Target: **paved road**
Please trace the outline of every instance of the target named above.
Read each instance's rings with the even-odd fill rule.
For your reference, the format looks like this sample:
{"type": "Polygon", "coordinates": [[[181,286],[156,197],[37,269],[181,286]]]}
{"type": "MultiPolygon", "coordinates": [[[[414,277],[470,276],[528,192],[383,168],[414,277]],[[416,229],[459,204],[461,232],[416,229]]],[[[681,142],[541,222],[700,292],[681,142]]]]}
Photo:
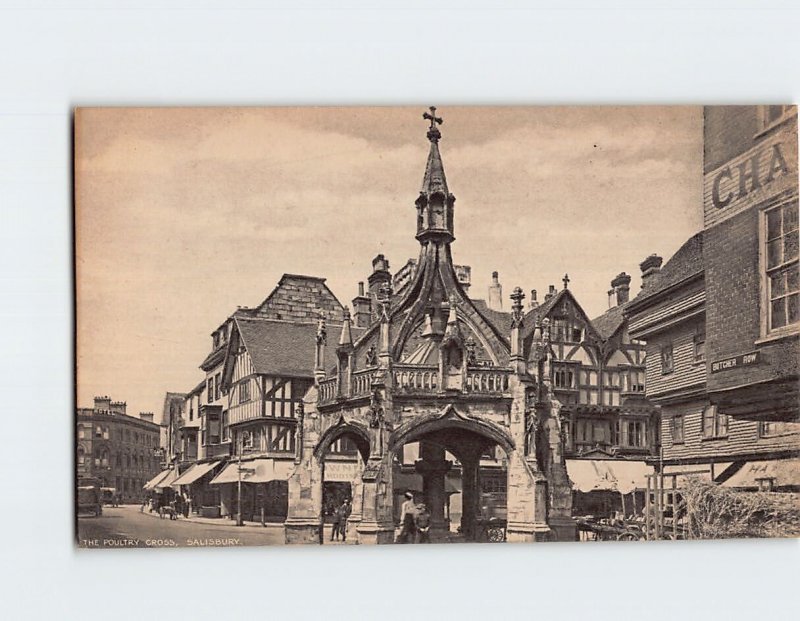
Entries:
{"type": "Polygon", "coordinates": [[[82,548],[173,547],[254,546],[284,544],[284,532],[282,528],[253,526],[238,527],[224,521],[219,524],[208,524],[177,520],[161,519],[151,514],[140,513],[138,506],[124,506],[116,508],[104,506],[102,517],[82,516],[78,518],[78,544],[82,548]]]}

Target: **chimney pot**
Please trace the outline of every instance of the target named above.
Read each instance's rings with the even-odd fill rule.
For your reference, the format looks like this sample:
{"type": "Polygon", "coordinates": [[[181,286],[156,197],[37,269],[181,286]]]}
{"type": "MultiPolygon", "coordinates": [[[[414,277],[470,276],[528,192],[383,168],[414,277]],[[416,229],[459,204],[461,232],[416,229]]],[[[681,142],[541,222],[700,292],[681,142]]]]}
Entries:
{"type": "Polygon", "coordinates": [[[663,258],[656,254],[652,254],[646,258],[640,265],[642,280],[642,286],[643,288],[649,285],[655,275],[659,273],[663,262],[663,258]]]}
{"type": "Polygon", "coordinates": [[[615,277],[611,282],[612,289],[616,294],[616,304],[619,306],[626,304],[629,300],[631,276],[624,272],[622,272],[615,277]]]}
{"type": "Polygon", "coordinates": [[[490,309],[498,311],[502,311],[502,286],[499,282],[499,275],[497,271],[492,271],[492,283],[488,290],[488,297],[487,304],[490,309]]]}

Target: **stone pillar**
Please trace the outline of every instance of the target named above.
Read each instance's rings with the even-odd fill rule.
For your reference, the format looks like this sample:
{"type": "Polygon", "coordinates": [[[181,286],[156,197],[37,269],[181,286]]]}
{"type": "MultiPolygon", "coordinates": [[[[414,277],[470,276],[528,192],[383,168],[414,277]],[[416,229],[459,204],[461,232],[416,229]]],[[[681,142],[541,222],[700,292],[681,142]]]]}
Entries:
{"type": "Polygon", "coordinates": [[[547,510],[548,497],[547,490],[548,486],[547,477],[539,468],[535,456],[536,449],[535,434],[539,424],[538,413],[531,406],[530,402],[536,388],[523,378],[515,374],[510,379],[510,387],[513,397],[509,430],[516,448],[508,453],[507,492],[507,541],[512,542],[530,542],[544,540],[550,537],[547,510]]]}
{"type": "Polygon", "coordinates": [[[507,541],[512,542],[531,542],[549,539],[550,529],[547,523],[547,480],[543,473],[535,469],[535,459],[526,458],[521,451],[515,450],[508,455],[507,532],[507,541]]]}
{"type": "Polygon", "coordinates": [[[549,476],[549,504],[550,508],[548,521],[553,531],[554,538],[559,541],[577,541],[577,529],[571,516],[572,510],[572,490],[567,472],[563,448],[564,444],[560,412],[561,404],[556,400],[551,400],[549,415],[545,423],[545,428],[551,452],[551,462],[549,476]]]}
{"type": "Polygon", "coordinates": [[[284,523],[286,544],[312,543],[319,544],[322,538],[322,503],[323,481],[323,462],[314,455],[314,449],[320,438],[321,432],[321,419],[316,407],[317,397],[317,389],[311,389],[304,399],[303,432],[301,436],[302,446],[294,470],[288,480],[288,515],[284,523]]]}
{"type": "Polygon", "coordinates": [[[423,497],[431,516],[431,541],[439,541],[446,540],[449,533],[449,523],[445,515],[445,507],[447,500],[445,485],[446,474],[450,467],[450,463],[445,460],[445,449],[438,445],[422,441],[420,445],[420,459],[415,463],[416,471],[423,477],[423,497]]]}
{"type": "Polygon", "coordinates": [[[351,514],[347,522],[346,528],[347,538],[358,544],[358,527],[362,520],[363,498],[363,484],[362,480],[364,469],[364,462],[360,455],[357,458],[357,470],[353,481],[351,482],[352,504],[351,514]]]}
{"type": "Polygon", "coordinates": [[[479,455],[475,455],[461,456],[462,476],[462,501],[461,532],[465,539],[469,541],[474,539],[476,535],[476,520],[480,512],[479,455]]]}
{"type": "Polygon", "coordinates": [[[386,452],[382,457],[371,457],[365,466],[362,478],[362,502],[361,521],[357,527],[358,541],[363,544],[386,544],[394,542],[394,525],[392,513],[393,504],[392,491],[392,466],[390,453],[386,452]]]}
{"type": "Polygon", "coordinates": [[[295,469],[288,481],[288,488],[289,503],[287,519],[284,523],[285,531],[285,540],[287,544],[313,543],[317,544],[321,542],[322,524],[323,463],[312,454],[306,456],[295,469]]]}

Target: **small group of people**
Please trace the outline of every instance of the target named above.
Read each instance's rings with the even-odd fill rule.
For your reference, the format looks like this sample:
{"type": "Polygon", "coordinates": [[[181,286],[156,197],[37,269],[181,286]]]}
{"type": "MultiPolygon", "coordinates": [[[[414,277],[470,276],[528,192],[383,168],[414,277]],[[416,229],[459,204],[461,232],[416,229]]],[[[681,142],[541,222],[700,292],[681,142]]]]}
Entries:
{"type": "Polygon", "coordinates": [[[401,530],[397,538],[397,543],[430,543],[430,537],[431,515],[429,510],[425,503],[417,501],[413,492],[407,491],[405,495],[406,500],[402,503],[400,516],[401,530]]]}
{"type": "Polygon", "coordinates": [[[352,511],[349,497],[342,502],[342,504],[334,508],[332,514],[332,531],[330,541],[338,541],[340,537],[343,542],[346,541],[347,525],[347,521],[352,511]]]}
{"type": "Polygon", "coordinates": [[[149,497],[144,497],[139,511],[143,513],[146,509],[151,513],[156,512],[162,517],[168,516],[171,520],[181,516],[188,518],[191,506],[191,500],[179,491],[173,494],[165,492],[152,492],[149,497]]]}

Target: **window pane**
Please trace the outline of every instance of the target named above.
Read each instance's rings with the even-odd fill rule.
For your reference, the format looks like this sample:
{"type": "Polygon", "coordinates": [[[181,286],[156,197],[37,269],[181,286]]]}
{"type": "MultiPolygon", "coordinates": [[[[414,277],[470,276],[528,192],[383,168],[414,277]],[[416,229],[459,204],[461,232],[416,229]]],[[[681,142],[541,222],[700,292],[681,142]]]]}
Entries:
{"type": "Polygon", "coordinates": [[[785,271],[787,279],[787,291],[790,292],[796,291],[800,288],[798,284],[798,278],[800,274],[800,270],[798,270],[798,263],[787,268],[785,271]]]}
{"type": "Polygon", "coordinates": [[[781,209],[773,209],[767,213],[767,240],[771,240],[780,237],[782,233],[781,224],[781,209]]]}
{"type": "Polygon", "coordinates": [[[794,323],[800,321],[800,311],[798,308],[799,302],[799,298],[798,294],[794,294],[786,297],[787,305],[787,315],[788,323],[794,323]]]}
{"type": "Polygon", "coordinates": [[[773,268],[781,263],[781,257],[782,243],[781,239],[777,239],[767,243],[767,268],[773,268]]]}
{"type": "Polygon", "coordinates": [[[798,229],[798,205],[796,204],[785,205],[783,209],[783,231],[784,233],[798,229]]]}
{"type": "Polygon", "coordinates": [[[773,329],[781,327],[786,324],[785,313],[785,298],[780,298],[771,302],[771,328],[773,329]]]}
{"type": "Polygon", "coordinates": [[[797,233],[789,233],[784,238],[784,261],[787,262],[798,257],[798,237],[797,233]]]}
{"type": "Polygon", "coordinates": [[[783,270],[770,275],[770,298],[772,299],[784,295],[786,291],[786,274],[783,270]]]}

